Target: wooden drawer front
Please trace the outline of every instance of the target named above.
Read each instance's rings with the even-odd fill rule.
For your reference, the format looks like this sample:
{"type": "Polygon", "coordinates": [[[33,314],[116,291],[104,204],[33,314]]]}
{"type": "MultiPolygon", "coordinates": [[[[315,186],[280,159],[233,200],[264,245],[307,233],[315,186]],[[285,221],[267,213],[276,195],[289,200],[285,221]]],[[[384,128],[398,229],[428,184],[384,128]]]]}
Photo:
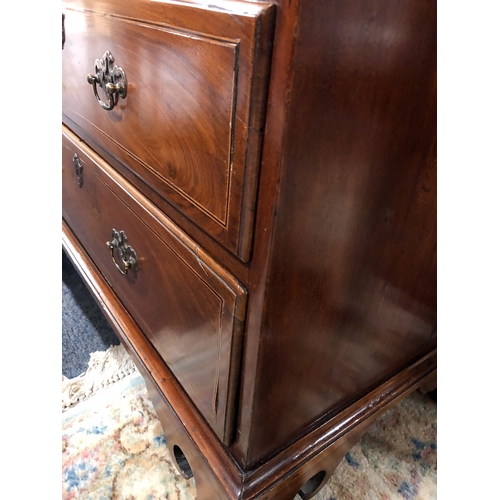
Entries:
{"type": "MultiPolygon", "coordinates": [[[[232,420],[234,384],[239,368],[239,348],[246,305],[246,292],[236,279],[219,266],[171,222],[67,129],[63,129],[62,161],[63,165],[63,217],[87,251],[124,305],[167,364],[194,403],[220,438],[227,442],[230,438],[232,420]],[[139,262],[138,270],[122,275],[113,262],[111,250],[105,244],[112,239],[112,229],[125,232],[129,245],[136,251],[139,262]],[[77,153],[81,168],[81,188],[78,182],[74,158],[77,153]]],[[[115,248],[113,256],[123,271],[124,267],[115,248]]]]}
{"type": "MultiPolygon", "coordinates": [[[[248,259],[249,253],[265,95],[271,9],[267,5],[249,6],[251,13],[227,13],[175,2],[106,2],[107,15],[97,11],[103,4],[94,0],[82,0],[64,5],[66,41],[62,53],[63,122],[67,118],[158,193],[244,261],[248,259]],[[110,112],[100,106],[87,79],[87,74],[94,74],[95,59],[102,59],[107,50],[114,58],[112,65],[124,69],[127,81],[127,93],[110,112]]],[[[97,86],[102,101],[107,102],[104,91],[97,86]]]]}

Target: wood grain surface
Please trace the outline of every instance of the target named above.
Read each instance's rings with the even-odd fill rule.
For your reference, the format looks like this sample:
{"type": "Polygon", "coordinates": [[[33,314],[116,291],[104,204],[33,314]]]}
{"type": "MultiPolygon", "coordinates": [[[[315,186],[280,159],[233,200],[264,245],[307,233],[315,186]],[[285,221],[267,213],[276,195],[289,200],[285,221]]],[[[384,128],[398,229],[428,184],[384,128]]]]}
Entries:
{"type": "MultiPolygon", "coordinates": [[[[261,7],[254,16],[226,16],[220,19],[220,12],[202,11],[202,23],[192,20],[190,29],[183,20],[174,19],[181,27],[168,24],[169,17],[163,18],[160,25],[152,12],[148,21],[80,9],[84,6],[89,9],[100,8],[98,1],[65,6],[66,43],[63,53],[63,114],[171,203],[244,260],[249,258],[263,113],[265,103],[267,66],[272,10],[261,7]],[[102,58],[107,50],[113,55],[115,65],[123,69],[127,79],[127,93],[110,112],[99,106],[86,75],[94,73],[94,60],[102,58]]],[[[186,7],[183,16],[189,22],[196,7],[186,7]]],[[[102,101],[107,101],[103,90],[96,86],[102,101]]]]}
{"type": "Polygon", "coordinates": [[[168,445],[172,452],[176,444],[183,451],[194,474],[198,500],[239,500],[262,499],[291,500],[309,478],[320,471],[326,470],[325,481],[334,470],[338,462],[360,437],[370,423],[420,385],[437,361],[435,352],[431,353],[386,382],[346,410],[316,429],[312,434],[299,441],[263,466],[249,472],[242,471],[229,452],[214,435],[210,427],[197,411],[157,352],[147,340],[140,329],[97,268],[66,223],[63,220],[63,247],[96,299],[99,306],[110,322],[144,378],[155,409],[165,430],[168,445]]]}
{"type": "Polygon", "coordinates": [[[148,201],[134,199],[132,186],[115,183],[118,176],[70,132],[66,129],[63,133],[63,215],[135,320],[220,438],[227,441],[231,440],[234,406],[234,385],[237,380],[230,372],[239,372],[241,329],[245,317],[246,291],[234,278],[197,250],[197,246],[185,236],[178,237],[163,216],[148,211],[148,201]],[[122,268],[117,251],[112,254],[105,244],[112,239],[111,230],[124,231],[139,260],[139,268],[122,275],[113,262],[112,255],[122,268]],[[80,188],[77,183],[72,160],[76,152],[83,165],[83,182],[80,188]]]}
{"type": "MultiPolygon", "coordinates": [[[[307,478],[324,468],[330,475],[339,457],[375,416],[417,387],[427,388],[436,368],[437,307],[436,300],[436,4],[433,0],[389,2],[378,0],[277,0],[272,7],[267,2],[218,0],[212,5],[202,1],[78,0],[65,2],[66,40],[62,58],[72,74],[66,78],[64,122],[96,152],[85,146],[83,187],[68,178],[67,221],[89,251],[138,326],[130,329],[131,336],[147,333],[199,410],[179,398],[174,383],[161,382],[161,363],[141,344],[139,356],[145,370],[157,370],[148,382],[164,425],[172,425],[189,461],[202,470],[200,498],[291,499],[307,478]],[[130,93],[111,114],[101,110],[84,78],[103,51],[111,49],[118,65],[130,74],[130,93]],[[111,235],[99,229],[103,221],[125,231],[140,257],[147,256],[136,275],[117,276],[107,249],[93,246],[111,235]],[[85,173],[89,158],[101,165],[90,183],[85,173]],[[203,375],[189,360],[209,356],[203,375]],[[185,332],[196,332],[199,342],[186,341],[185,332]],[[193,412],[201,411],[209,425],[200,424],[193,412]],[[87,190],[85,206],[78,206],[81,190],[87,190]],[[151,289],[141,281],[146,273],[154,285],[151,289]],[[111,46],[94,48],[101,39],[111,46]],[[165,58],[164,47],[176,57],[165,58]],[[183,167],[169,170],[171,161],[183,167]],[[153,79],[159,66],[162,78],[153,79]],[[76,72],[85,76],[76,83],[76,72]]],[[[70,152],[66,153],[67,176],[74,175],[70,152]]]]}
{"type": "Polygon", "coordinates": [[[435,347],[436,303],[436,3],[431,1],[414,2],[352,1],[315,2],[302,0],[297,22],[289,107],[282,157],[278,202],[274,210],[274,230],[257,351],[244,361],[255,368],[255,376],[242,405],[252,404],[253,411],[244,415],[245,425],[240,434],[242,446],[247,445],[247,459],[254,464],[272,454],[331,414],[349,405],[366,392],[435,347]]]}

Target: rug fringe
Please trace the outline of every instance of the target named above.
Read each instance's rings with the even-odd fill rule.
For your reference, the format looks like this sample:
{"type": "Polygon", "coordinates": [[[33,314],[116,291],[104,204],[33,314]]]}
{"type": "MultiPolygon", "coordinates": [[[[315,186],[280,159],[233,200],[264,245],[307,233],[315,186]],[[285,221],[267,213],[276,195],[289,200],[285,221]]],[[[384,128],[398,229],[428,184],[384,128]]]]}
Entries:
{"type": "Polygon", "coordinates": [[[133,373],[137,370],[132,360],[121,344],[117,346],[111,346],[108,350],[91,353],[87,371],[83,374],[70,380],[64,376],[62,378],[62,412],[87,399],[92,396],[100,390],[116,382],[133,373]]]}

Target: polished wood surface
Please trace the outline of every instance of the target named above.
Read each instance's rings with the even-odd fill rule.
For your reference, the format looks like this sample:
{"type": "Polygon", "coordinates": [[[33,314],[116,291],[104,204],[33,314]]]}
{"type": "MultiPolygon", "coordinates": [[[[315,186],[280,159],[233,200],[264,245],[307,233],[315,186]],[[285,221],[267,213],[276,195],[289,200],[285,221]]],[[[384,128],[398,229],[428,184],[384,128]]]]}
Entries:
{"type": "Polygon", "coordinates": [[[204,484],[210,485],[206,489],[213,494],[206,496],[207,500],[211,498],[238,498],[242,473],[232,458],[180,386],[177,380],[126,309],[68,225],[63,219],[62,228],[62,245],[68,256],[95,298],[97,303],[115,331],[146,381],[147,387],[156,411],[169,438],[169,446],[180,445],[186,454],[195,474],[197,489],[204,484]],[[221,489],[225,494],[218,494],[221,489]]]}
{"type": "MultiPolygon", "coordinates": [[[[162,1],[76,0],[67,2],[65,59],[71,38],[75,55],[93,40],[117,38],[128,48],[133,67],[144,50],[149,75],[155,63],[167,68],[171,61],[163,58],[163,47],[179,49],[181,65],[205,79],[230,74],[223,55],[238,41],[238,60],[233,163],[223,174],[203,170],[199,178],[209,177],[199,189],[200,204],[188,203],[167,177],[159,181],[153,170],[165,168],[163,161],[141,159],[143,146],[150,156],[160,154],[161,146],[149,147],[152,129],[135,127],[129,138],[114,129],[125,121],[109,121],[106,138],[81,118],[87,111],[112,116],[100,108],[86,82],[84,104],[68,90],[68,99],[85,111],[81,116],[66,110],[62,120],[88,145],[77,145],[97,166],[95,189],[85,183],[78,189],[69,152],[64,206],[77,206],[79,193],[87,188],[87,202],[66,220],[80,243],[72,243],[91,284],[98,283],[111,320],[121,324],[123,339],[144,374],[171,447],[178,443],[193,467],[199,498],[291,500],[309,478],[324,471],[320,484],[326,481],[349,446],[358,439],[372,420],[412,390],[429,388],[436,367],[436,2],[384,2],[377,0],[277,0],[272,7],[267,2],[221,0],[209,5],[199,0],[162,1]],[[130,230],[121,226],[141,258],[150,259],[155,270],[148,275],[154,286],[141,288],[153,298],[148,302],[134,291],[145,265],[129,277],[120,276],[110,259],[109,251],[92,240],[109,240],[111,235],[97,233],[102,211],[107,221],[132,221],[130,230]],[[210,358],[210,382],[202,381],[193,368],[204,354],[210,358]],[[200,327],[203,343],[183,343],[184,332],[200,327]],[[70,35],[68,18],[91,19],[70,35]],[[207,207],[219,218],[228,213],[226,229],[207,215],[207,207]],[[171,42],[186,33],[198,33],[199,38],[171,42]],[[123,151],[124,140],[139,153],[136,157],[123,151]],[[215,401],[224,415],[224,425],[214,413],[215,401]],[[219,183],[234,175],[224,195],[219,183]],[[226,313],[215,313],[222,296],[226,313]],[[81,230],[93,216],[92,231],[81,230]],[[91,265],[84,251],[97,255],[91,265]],[[165,351],[153,350],[148,337],[165,351]],[[170,304],[176,309],[163,323],[170,304]],[[108,214],[108,203],[121,208],[108,214]],[[123,306],[129,315],[123,324],[123,306]],[[180,397],[186,390],[192,399],[180,397]]],[[[146,95],[147,106],[134,109],[134,123],[162,128],[170,119],[155,120],[170,105],[182,109],[196,85],[180,89],[156,110],[141,73],[134,69],[136,86],[117,107],[121,117],[134,106],[128,97],[146,95]]],[[[224,79],[214,82],[217,99],[202,98],[196,123],[217,147],[227,143],[227,124],[222,123],[229,91],[224,79]]],[[[205,143],[184,128],[171,136],[186,145],[186,156],[193,159],[192,179],[202,166],[205,143]]],[[[108,47],[126,72],[127,65],[112,47],[108,47]]],[[[170,77],[166,69],[156,84],[170,77]]],[[[80,65],[78,56],[66,64],[80,65]]]]}
{"type": "Polygon", "coordinates": [[[116,183],[116,173],[66,129],[63,133],[62,165],[63,169],[63,217],[77,233],[80,240],[124,304],[202,413],[220,437],[228,443],[231,439],[234,406],[235,376],[230,381],[230,371],[239,372],[240,346],[246,306],[246,290],[230,275],[198,249],[196,244],[176,229],[160,214],[155,213],[146,200],[134,200],[134,191],[131,186],[116,183]],[[139,260],[139,268],[122,275],[114,263],[106,242],[111,240],[111,230],[124,231],[139,260]],[[83,184],[79,187],[73,163],[75,152],[83,165],[83,184]]]}
{"type": "MultiPolygon", "coordinates": [[[[102,12],[77,11],[76,8],[99,9],[99,2],[88,1],[77,5],[65,4],[66,43],[63,52],[63,112],[67,125],[76,124],[161,195],[244,260],[249,258],[260,146],[273,9],[262,6],[252,15],[226,15],[221,19],[220,13],[204,9],[197,19],[192,13],[197,7],[185,7],[180,13],[178,4],[170,15],[180,26],[170,25],[168,16],[158,25],[154,10],[148,17],[152,20],[136,19],[138,11],[134,9],[134,17],[105,16],[102,12]],[[123,69],[127,78],[127,94],[110,112],[101,108],[87,80],[87,75],[94,72],[94,61],[103,57],[106,50],[111,52],[115,65],[123,69]]],[[[101,99],[107,101],[103,91],[98,88],[101,99]]]]}
{"type": "Polygon", "coordinates": [[[397,2],[350,1],[314,2],[303,0],[300,4],[287,123],[278,201],[274,211],[275,224],[259,342],[254,389],[243,402],[253,401],[252,422],[241,432],[241,441],[248,443],[247,460],[255,464],[299,436],[327,415],[337,412],[411,362],[435,347],[436,305],[436,2],[397,2]]]}
{"type": "Polygon", "coordinates": [[[177,380],[145,337],[141,329],[130,315],[71,230],[63,220],[63,247],[96,299],[99,306],[110,322],[144,378],[155,409],[164,427],[171,453],[176,445],[182,449],[194,474],[198,500],[229,499],[292,500],[309,478],[322,471],[326,472],[322,485],[334,471],[338,463],[353,444],[357,442],[372,421],[398,402],[426,380],[436,362],[436,353],[432,352],[421,360],[405,369],[368,394],[358,402],[318,428],[314,432],[295,443],[265,465],[245,473],[234,460],[227,448],[222,445],[180,386],[177,380]]]}

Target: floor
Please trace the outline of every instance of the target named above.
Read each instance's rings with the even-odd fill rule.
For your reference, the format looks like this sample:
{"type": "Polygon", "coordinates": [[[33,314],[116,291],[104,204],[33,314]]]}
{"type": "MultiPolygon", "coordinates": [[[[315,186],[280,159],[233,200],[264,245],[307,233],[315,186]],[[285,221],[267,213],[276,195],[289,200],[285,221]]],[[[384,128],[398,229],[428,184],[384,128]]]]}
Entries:
{"type": "Polygon", "coordinates": [[[62,374],[69,378],[73,378],[85,372],[92,352],[106,350],[112,345],[118,345],[120,341],[107,321],[69,259],[63,252],[62,257],[62,374]]]}

